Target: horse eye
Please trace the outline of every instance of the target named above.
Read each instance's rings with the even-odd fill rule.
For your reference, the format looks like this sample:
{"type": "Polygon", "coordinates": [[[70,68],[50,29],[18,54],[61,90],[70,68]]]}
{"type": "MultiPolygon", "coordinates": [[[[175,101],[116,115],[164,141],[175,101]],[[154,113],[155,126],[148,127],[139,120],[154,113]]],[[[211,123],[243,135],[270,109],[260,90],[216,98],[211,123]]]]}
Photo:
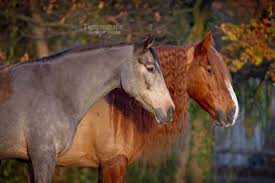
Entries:
{"type": "Polygon", "coordinates": [[[154,73],[155,71],[155,66],[153,65],[147,65],[146,68],[148,72],[154,73]]]}
{"type": "Polygon", "coordinates": [[[211,67],[207,67],[206,69],[209,74],[213,74],[213,69],[211,67]]]}

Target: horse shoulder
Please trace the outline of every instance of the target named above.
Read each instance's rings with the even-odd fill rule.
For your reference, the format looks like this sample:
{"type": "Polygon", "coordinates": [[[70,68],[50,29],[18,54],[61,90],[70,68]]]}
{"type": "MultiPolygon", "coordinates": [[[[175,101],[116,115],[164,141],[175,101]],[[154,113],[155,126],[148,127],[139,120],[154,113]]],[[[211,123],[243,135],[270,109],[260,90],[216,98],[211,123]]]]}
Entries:
{"type": "Polygon", "coordinates": [[[71,146],[64,154],[58,158],[58,164],[65,166],[75,165],[83,167],[96,167],[100,164],[100,159],[98,156],[99,152],[107,146],[105,141],[110,137],[110,133],[108,129],[111,129],[110,125],[109,120],[108,108],[108,103],[103,100],[100,100],[88,111],[84,117],[79,123],[77,127],[76,133],[71,146]]]}

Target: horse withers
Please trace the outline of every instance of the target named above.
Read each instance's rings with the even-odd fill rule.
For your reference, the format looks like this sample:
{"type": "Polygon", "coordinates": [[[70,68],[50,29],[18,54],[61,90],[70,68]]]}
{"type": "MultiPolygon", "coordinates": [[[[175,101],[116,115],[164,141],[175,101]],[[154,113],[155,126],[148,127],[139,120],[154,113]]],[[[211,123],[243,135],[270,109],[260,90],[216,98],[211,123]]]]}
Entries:
{"type": "Polygon", "coordinates": [[[238,113],[238,102],[235,94],[232,88],[230,75],[223,61],[221,56],[214,47],[214,43],[211,35],[209,32],[202,41],[184,46],[160,46],[155,49],[160,59],[160,62],[166,83],[176,107],[176,112],[172,122],[168,125],[159,126],[154,121],[154,117],[149,113],[144,110],[124,92],[121,90],[115,90],[94,106],[85,116],[78,126],[72,147],[58,159],[58,164],[64,166],[99,167],[99,181],[105,183],[114,182],[119,183],[123,182],[127,167],[131,163],[141,158],[148,161],[155,161],[158,156],[165,154],[175,145],[182,144],[185,140],[185,133],[188,128],[188,110],[189,98],[193,99],[216,120],[217,126],[229,127],[235,123],[238,113]]]}
{"type": "Polygon", "coordinates": [[[171,121],[174,111],[174,105],[164,81],[159,65],[158,59],[152,48],[153,37],[149,36],[141,41],[130,44],[122,44],[99,47],[88,46],[69,49],[51,56],[17,65],[0,70],[0,159],[8,159],[13,158],[31,160],[35,183],[51,183],[57,159],[65,153],[70,148],[79,122],[91,106],[99,99],[115,88],[121,88],[131,96],[141,103],[143,107],[154,114],[157,121],[161,123],[171,121]]]}

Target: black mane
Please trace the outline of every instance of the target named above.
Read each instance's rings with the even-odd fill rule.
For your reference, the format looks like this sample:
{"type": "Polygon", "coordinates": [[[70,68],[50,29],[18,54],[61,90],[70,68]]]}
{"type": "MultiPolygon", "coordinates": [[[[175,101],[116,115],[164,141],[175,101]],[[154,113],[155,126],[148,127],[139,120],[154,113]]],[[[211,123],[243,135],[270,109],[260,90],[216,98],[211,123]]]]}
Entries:
{"type": "Polygon", "coordinates": [[[49,61],[63,56],[67,54],[67,53],[71,53],[72,49],[73,48],[68,48],[70,49],[66,49],[62,51],[58,52],[48,56],[43,57],[30,60],[22,63],[22,64],[26,63],[41,62],[49,61]]]}
{"type": "Polygon", "coordinates": [[[24,62],[20,63],[20,65],[23,64],[31,63],[42,62],[42,63],[44,62],[51,61],[57,58],[59,58],[68,54],[81,52],[86,51],[88,51],[101,48],[109,48],[113,47],[118,46],[130,45],[134,43],[117,43],[115,44],[93,44],[83,45],[77,46],[70,48],[64,50],[53,54],[48,56],[46,56],[39,58],[34,59],[24,62]]]}

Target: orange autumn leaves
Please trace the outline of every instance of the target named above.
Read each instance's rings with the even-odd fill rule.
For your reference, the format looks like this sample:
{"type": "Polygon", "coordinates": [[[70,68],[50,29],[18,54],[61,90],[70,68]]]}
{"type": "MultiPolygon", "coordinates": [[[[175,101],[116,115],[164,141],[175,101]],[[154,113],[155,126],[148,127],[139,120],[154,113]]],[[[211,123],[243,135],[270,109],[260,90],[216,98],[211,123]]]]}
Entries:
{"type": "Polygon", "coordinates": [[[218,27],[223,31],[224,35],[222,38],[227,44],[223,47],[222,52],[225,57],[227,64],[232,72],[236,72],[237,70],[242,69],[245,64],[249,63],[258,66],[264,61],[272,62],[268,72],[267,71],[266,76],[273,81],[275,81],[275,62],[274,64],[275,56],[275,24],[272,20],[272,13],[267,17],[259,20],[253,19],[247,24],[243,24],[237,25],[230,23],[223,23],[218,27]]]}
{"type": "MultiPolygon", "coordinates": [[[[0,65],[7,65],[10,63],[9,59],[8,61],[5,53],[6,52],[4,52],[0,50],[0,65]]],[[[25,52],[23,55],[21,55],[18,61],[21,62],[25,62],[29,60],[30,58],[29,59],[29,54],[25,52]]]]}

